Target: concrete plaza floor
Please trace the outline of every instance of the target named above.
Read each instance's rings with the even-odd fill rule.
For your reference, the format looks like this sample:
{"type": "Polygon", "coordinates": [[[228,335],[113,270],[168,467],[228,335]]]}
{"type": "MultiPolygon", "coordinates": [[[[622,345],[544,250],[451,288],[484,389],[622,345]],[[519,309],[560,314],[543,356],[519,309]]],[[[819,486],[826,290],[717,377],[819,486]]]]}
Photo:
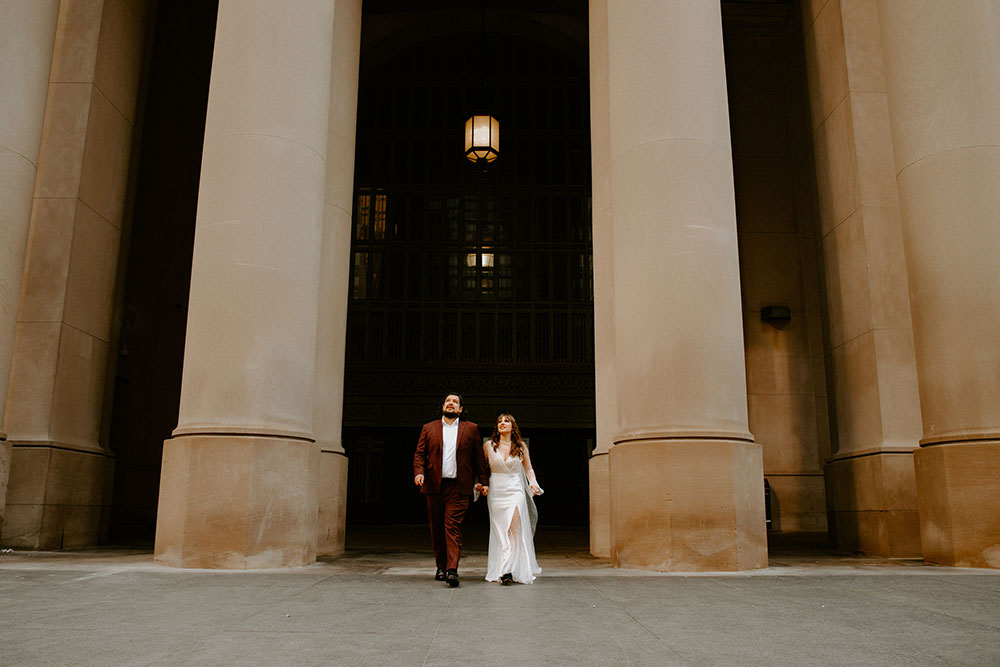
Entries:
{"type": "Polygon", "coordinates": [[[817,541],[772,536],[769,569],[746,573],[658,574],[613,569],[606,561],[588,556],[586,530],[540,527],[537,539],[542,574],[533,585],[505,587],[484,582],[486,535],[468,528],[459,589],[435,581],[425,528],[416,525],[373,529],[349,528],[347,553],[303,568],[244,572],[170,569],[154,565],[149,549],[98,549],[67,552],[16,552],[0,554],[0,665],[576,665],[1000,665],[1000,572],[937,567],[917,561],[856,557],[830,552],[817,541]]]}

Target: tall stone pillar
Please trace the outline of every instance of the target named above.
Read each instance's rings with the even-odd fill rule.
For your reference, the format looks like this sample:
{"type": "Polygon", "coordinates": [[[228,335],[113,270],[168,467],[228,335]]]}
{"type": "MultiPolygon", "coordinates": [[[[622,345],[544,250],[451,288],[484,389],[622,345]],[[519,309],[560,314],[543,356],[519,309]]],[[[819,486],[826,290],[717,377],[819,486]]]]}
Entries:
{"type": "Polygon", "coordinates": [[[56,27],[40,145],[4,422],[12,448],[5,521],[0,541],[15,547],[41,549],[94,545],[106,539],[113,477],[113,458],[102,432],[107,377],[112,345],[112,315],[122,233],[128,215],[126,197],[144,40],[151,12],[144,0],[95,0],[91,2],[60,2],[56,27]]]}
{"type": "Polygon", "coordinates": [[[612,562],[617,566],[661,570],[740,570],[767,567],[761,450],[749,432],[730,135],[719,3],[692,0],[643,4],[641,10],[628,0],[607,0],[610,113],[610,152],[615,354],[618,427],[609,460],[612,562]]]}
{"type": "Polygon", "coordinates": [[[616,386],[615,382],[613,250],[611,202],[610,119],[610,96],[608,74],[607,0],[591,0],[589,10],[592,182],[592,211],[594,271],[595,343],[595,384],[597,444],[589,462],[590,546],[591,554],[600,557],[610,557],[609,470],[609,453],[618,424],[616,386]]]}
{"type": "Polygon", "coordinates": [[[31,2],[0,0],[0,62],[11,64],[0,68],[0,166],[0,529],[4,522],[11,449],[7,442],[3,416],[7,393],[27,239],[59,6],[59,0],[42,0],[31,2]]]}
{"type": "Polygon", "coordinates": [[[831,458],[825,466],[832,531],[839,549],[892,557],[919,557],[921,552],[913,456],[922,432],[912,329],[878,9],[877,3],[838,1],[802,4],[819,209],[819,227],[825,272],[830,374],[837,438],[831,458]]]}
{"type": "Polygon", "coordinates": [[[317,531],[316,471],[320,456],[312,431],[314,378],[334,7],[334,0],[304,0],[290,5],[262,0],[222,0],[219,9],[205,133],[178,427],[164,446],[154,560],[171,566],[245,568],[303,565],[315,560],[317,531]]]}
{"type": "Polygon", "coordinates": [[[347,305],[349,290],[351,228],[361,26],[361,0],[337,0],[335,6],[327,149],[327,158],[317,338],[313,428],[320,451],[318,490],[318,522],[317,555],[335,555],[343,552],[346,520],[347,460],[342,443],[342,424],[347,305]]]}
{"type": "Polygon", "coordinates": [[[1000,11],[995,3],[967,0],[944,3],[879,0],[879,13],[885,53],[890,113],[907,264],[923,428],[921,448],[914,453],[922,550],[925,560],[949,565],[1000,568],[1000,288],[1000,96],[1000,49],[995,38],[1000,30],[1000,11]]]}

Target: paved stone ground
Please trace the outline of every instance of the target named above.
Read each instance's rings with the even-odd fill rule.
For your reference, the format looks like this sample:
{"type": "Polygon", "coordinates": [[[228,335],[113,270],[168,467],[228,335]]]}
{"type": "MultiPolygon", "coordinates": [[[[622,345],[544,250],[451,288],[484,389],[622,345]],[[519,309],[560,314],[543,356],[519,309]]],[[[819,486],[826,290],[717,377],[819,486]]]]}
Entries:
{"type": "Polygon", "coordinates": [[[585,530],[540,528],[537,541],[543,573],[533,586],[502,587],[484,582],[486,537],[473,531],[462,564],[463,585],[455,590],[432,580],[433,569],[424,528],[407,526],[349,531],[347,553],[304,568],[246,572],[166,569],[153,564],[149,549],[116,549],[0,554],[0,665],[575,665],[1000,665],[1000,572],[928,566],[918,561],[851,557],[827,551],[815,541],[772,538],[769,569],[749,573],[663,574],[616,570],[587,553],[585,530]]]}

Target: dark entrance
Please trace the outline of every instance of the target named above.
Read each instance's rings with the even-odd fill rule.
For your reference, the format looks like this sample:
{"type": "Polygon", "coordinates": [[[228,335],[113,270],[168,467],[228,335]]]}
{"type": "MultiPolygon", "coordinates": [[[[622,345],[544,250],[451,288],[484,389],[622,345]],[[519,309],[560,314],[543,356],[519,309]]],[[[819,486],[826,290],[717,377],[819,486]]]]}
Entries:
{"type": "Polygon", "coordinates": [[[531,443],[532,456],[547,492],[541,520],[548,523],[587,523],[587,461],[594,439],[593,335],[587,3],[534,3],[522,10],[488,11],[484,36],[479,12],[445,11],[440,7],[408,12],[405,30],[399,27],[402,13],[378,10],[391,3],[366,3],[361,71],[345,389],[344,440],[350,462],[348,523],[424,522],[424,508],[412,484],[412,455],[420,424],[436,417],[443,395],[454,390],[464,394],[467,409],[488,437],[498,412],[512,412],[531,443]],[[485,111],[500,119],[500,159],[483,169],[463,157],[462,130],[468,116],[485,111]],[[438,35],[413,43],[414,35],[438,35]]]}

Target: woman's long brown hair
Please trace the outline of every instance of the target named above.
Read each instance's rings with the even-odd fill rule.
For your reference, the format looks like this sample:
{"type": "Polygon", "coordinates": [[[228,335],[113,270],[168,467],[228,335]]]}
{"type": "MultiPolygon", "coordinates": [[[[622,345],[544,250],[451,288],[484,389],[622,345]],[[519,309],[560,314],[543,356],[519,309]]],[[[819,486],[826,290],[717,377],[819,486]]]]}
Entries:
{"type": "Polygon", "coordinates": [[[494,427],[494,431],[491,437],[494,451],[497,451],[500,441],[500,434],[496,426],[502,418],[506,417],[511,422],[511,444],[509,452],[509,456],[522,457],[524,448],[522,438],[516,421],[513,416],[507,413],[503,413],[498,416],[494,427]]]}

